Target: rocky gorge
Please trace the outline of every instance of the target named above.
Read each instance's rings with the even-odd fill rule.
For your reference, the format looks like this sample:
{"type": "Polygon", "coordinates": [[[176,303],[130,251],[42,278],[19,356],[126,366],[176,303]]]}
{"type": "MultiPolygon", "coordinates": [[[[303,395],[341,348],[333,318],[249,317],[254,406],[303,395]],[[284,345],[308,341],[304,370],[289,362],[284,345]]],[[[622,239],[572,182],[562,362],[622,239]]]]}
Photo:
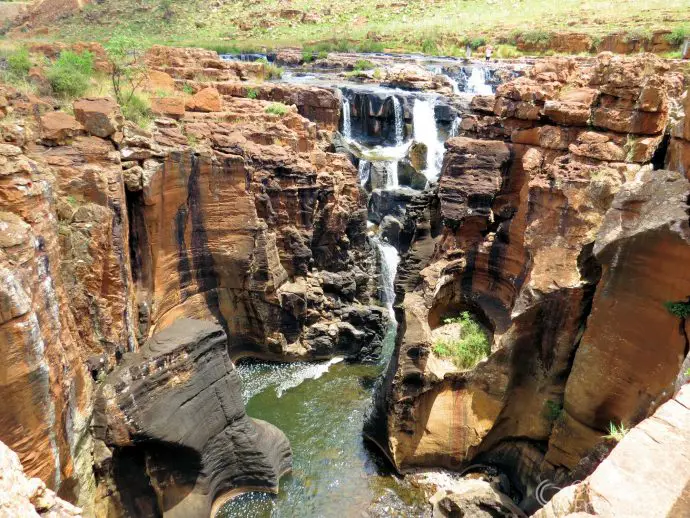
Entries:
{"type": "MultiPolygon", "coordinates": [[[[155,119],[146,130],[124,119],[117,104],[106,98],[77,99],[71,113],[55,110],[50,100],[0,86],[1,347],[6,359],[1,384],[0,440],[18,454],[25,472],[69,503],[56,516],[331,516],[344,508],[374,516],[564,516],[578,512],[601,516],[686,516],[690,508],[687,422],[689,255],[687,148],[690,144],[687,81],[677,63],[646,54],[627,58],[604,53],[593,59],[551,58],[496,66],[400,56],[369,56],[379,72],[347,73],[359,56],[330,56],[326,63],[287,69],[282,80],[264,81],[265,63],[224,58],[209,50],[154,47],[145,54],[155,119]],[[466,311],[489,336],[490,353],[472,368],[460,368],[436,351],[434,331],[466,311]],[[645,492],[627,485],[647,506],[628,505],[610,480],[629,472],[633,457],[651,485],[645,492]],[[426,502],[419,472],[444,468],[454,483],[431,485],[433,507],[426,502]],[[657,473],[661,456],[672,451],[673,483],[657,473]],[[619,443],[605,437],[611,425],[633,428],[619,443]],[[482,479],[465,492],[458,474],[482,479]]],[[[39,514],[62,503],[40,504],[26,491],[39,514]]]]}

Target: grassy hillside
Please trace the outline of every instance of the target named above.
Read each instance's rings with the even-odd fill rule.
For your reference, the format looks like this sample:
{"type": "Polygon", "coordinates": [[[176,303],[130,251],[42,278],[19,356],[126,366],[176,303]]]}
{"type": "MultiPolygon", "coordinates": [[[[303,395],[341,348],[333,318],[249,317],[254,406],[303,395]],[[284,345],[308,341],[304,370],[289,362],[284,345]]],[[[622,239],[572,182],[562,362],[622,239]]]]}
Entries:
{"type": "Polygon", "coordinates": [[[269,47],[313,45],[317,42],[340,41],[340,46],[368,50],[390,49],[451,54],[462,53],[465,41],[508,41],[520,32],[536,40],[548,32],[579,31],[599,36],[622,30],[633,35],[649,34],[656,29],[674,29],[690,34],[690,0],[349,0],[341,2],[325,2],[318,0],[105,0],[93,3],[72,17],[55,21],[56,35],[63,39],[106,39],[114,32],[129,31],[160,43],[235,47],[248,50],[269,47]]]}

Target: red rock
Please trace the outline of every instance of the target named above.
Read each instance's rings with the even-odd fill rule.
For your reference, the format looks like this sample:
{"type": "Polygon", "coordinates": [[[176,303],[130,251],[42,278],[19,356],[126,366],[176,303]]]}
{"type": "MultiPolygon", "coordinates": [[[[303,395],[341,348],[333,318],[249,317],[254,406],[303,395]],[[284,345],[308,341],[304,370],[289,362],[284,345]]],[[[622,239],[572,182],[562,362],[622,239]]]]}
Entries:
{"type": "Polygon", "coordinates": [[[181,97],[155,97],[151,99],[151,107],[152,113],[175,119],[179,119],[183,117],[185,113],[185,100],[181,97]]]}
{"type": "Polygon", "coordinates": [[[175,91],[175,86],[174,79],[168,74],[164,72],[156,70],[149,70],[147,73],[147,80],[145,86],[146,90],[150,92],[156,93],[161,91],[171,93],[175,91]]]}
{"type": "Polygon", "coordinates": [[[83,125],[87,132],[99,137],[106,138],[121,130],[124,122],[124,118],[117,103],[111,99],[107,98],[86,98],[74,102],[73,106],[76,119],[83,125]]]}
{"type": "Polygon", "coordinates": [[[201,90],[189,99],[186,101],[186,109],[190,111],[205,112],[217,112],[222,110],[222,101],[219,92],[214,88],[209,87],[201,90]]]}
{"type": "Polygon", "coordinates": [[[47,113],[41,117],[40,121],[41,133],[41,138],[45,141],[54,144],[63,144],[82,132],[84,128],[74,117],[66,113],[57,111],[47,113]]]}

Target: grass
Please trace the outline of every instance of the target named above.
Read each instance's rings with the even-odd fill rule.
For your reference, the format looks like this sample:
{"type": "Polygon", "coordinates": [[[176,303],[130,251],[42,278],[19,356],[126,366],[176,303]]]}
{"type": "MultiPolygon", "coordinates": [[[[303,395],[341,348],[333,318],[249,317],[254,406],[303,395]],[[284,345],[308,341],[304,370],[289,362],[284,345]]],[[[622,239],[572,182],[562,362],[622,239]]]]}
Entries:
{"type": "Polygon", "coordinates": [[[68,40],[106,40],[117,29],[125,28],[134,34],[142,35],[157,43],[177,45],[194,45],[225,52],[256,51],[289,46],[299,46],[311,53],[351,50],[378,52],[385,49],[400,51],[423,51],[441,54],[462,55],[467,41],[476,49],[482,40],[493,43],[512,43],[511,35],[520,34],[538,42],[551,32],[584,32],[598,37],[615,32],[651,31],[664,28],[672,30],[673,42],[679,41],[686,30],[690,0],[587,0],[520,0],[437,0],[379,1],[353,0],[336,4],[325,4],[316,0],[293,0],[289,7],[319,16],[317,23],[305,23],[280,17],[279,0],[259,0],[252,2],[223,2],[215,11],[208,10],[208,2],[200,0],[180,0],[161,6],[161,0],[106,0],[89,4],[77,15],[57,22],[49,28],[57,30],[55,36],[68,40]]]}
{"type": "Polygon", "coordinates": [[[69,51],[62,51],[54,63],[51,64],[46,73],[46,77],[50,82],[54,92],[58,95],[67,98],[74,98],[82,96],[86,93],[89,87],[91,78],[94,74],[93,67],[93,56],[90,52],[86,51],[80,54],[69,51]]]}
{"type": "Polygon", "coordinates": [[[265,113],[276,115],[281,117],[288,113],[289,107],[282,103],[273,103],[265,108],[265,113]]]}
{"type": "Polygon", "coordinates": [[[464,312],[458,317],[443,320],[445,325],[455,324],[460,326],[459,338],[442,338],[435,341],[432,347],[434,353],[443,358],[449,359],[458,367],[462,369],[469,369],[473,368],[490,354],[490,344],[487,336],[478,323],[474,320],[468,312],[464,312]]]}
{"type": "Polygon", "coordinates": [[[623,422],[618,425],[610,421],[609,426],[609,433],[603,437],[606,439],[613,440],[616,442],[620,442],[625,436],[629,431],[623,422]]]}
{"type": "Polygon", "coordinates": [[[258,96],[258,92],[256,88],[248,88],[246,92],[246,97],[250,99],[256,99],[258,96]]]}
{"type": "Polygon", "coordinates": [[[563,406],[561,403],[551,400],[546,400],[544,407],[544,414],[546,418],[550,421],[555,421],[562,417],[564,411],[563,406]]]}

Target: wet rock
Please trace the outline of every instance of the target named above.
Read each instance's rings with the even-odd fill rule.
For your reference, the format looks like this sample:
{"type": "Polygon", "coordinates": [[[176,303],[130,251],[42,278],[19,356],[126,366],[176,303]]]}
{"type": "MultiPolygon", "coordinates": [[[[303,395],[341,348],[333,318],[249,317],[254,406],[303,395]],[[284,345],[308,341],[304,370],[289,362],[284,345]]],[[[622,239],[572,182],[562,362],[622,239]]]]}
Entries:
{"type": "Polygon", "coordinates": [[[414,142],[410,147],[408,154],[409,161],[413,168],[418,171],[422,171],[426,169],[427,165],[427,161],[428,149],[425,143],[419,142],[414,142]]]}
{"type": "Polygon", "coordinates": [[[373,191],[370,197],[369,202],[368,216],[369,220],[377,224],[381,222],[386,215],[390,215],[399,218],[404,216],[407,203],[415,196],[416,192],[412,189],[406,187],[402,187],[397,189],[377,190],[373,191]]]}
{"type": "Polygon", "coordinates": [[[396,247],[398,246],[400,233],[402,228],[402,225],[400,221],[391,215],[386,215],[381,222],[379,229],[381,236],[389,243],[396,247]]]}
{"type": "Polygon", "coordinates": [[[398,162],[398,180],[400,185],[409,187],[416,190],[422,190],[426,187],[428,180],[426,176],[416,168],[407,160],[404,159],[398,162]]]}
{"type": "Polygon", "coordinates": [[[97,437],[113,449],[115,465],[109,477],[116,490],[111,497],[129,513],[140,515],[145,498],[138,497],[135,505],[132,496],[148,493],[148,499],[157,511],[167,516],[186,516],[209,515],[213,506],[234,491],[243,488],[277,490],[279,476],[291,468],[291,453],[287,439],[278,429],[268,423],[251,419],[245,414],[239,377],[227,353],[226,335],[219,325],[198,320],[181,319],[165,330],[156,334],[143,345],[140,352],[125,356],[121,364],[109,375],[99,390],[94,423],[97,437]],[[118,462],[131,458],[132,448],[143,456],[147,471],[124,478],[117,471],[118,462]],[[198,417],[204,414],[204,426],[199,426],[198,417]],[[137,486],[143,480],[149,487],[137,486]]]}

